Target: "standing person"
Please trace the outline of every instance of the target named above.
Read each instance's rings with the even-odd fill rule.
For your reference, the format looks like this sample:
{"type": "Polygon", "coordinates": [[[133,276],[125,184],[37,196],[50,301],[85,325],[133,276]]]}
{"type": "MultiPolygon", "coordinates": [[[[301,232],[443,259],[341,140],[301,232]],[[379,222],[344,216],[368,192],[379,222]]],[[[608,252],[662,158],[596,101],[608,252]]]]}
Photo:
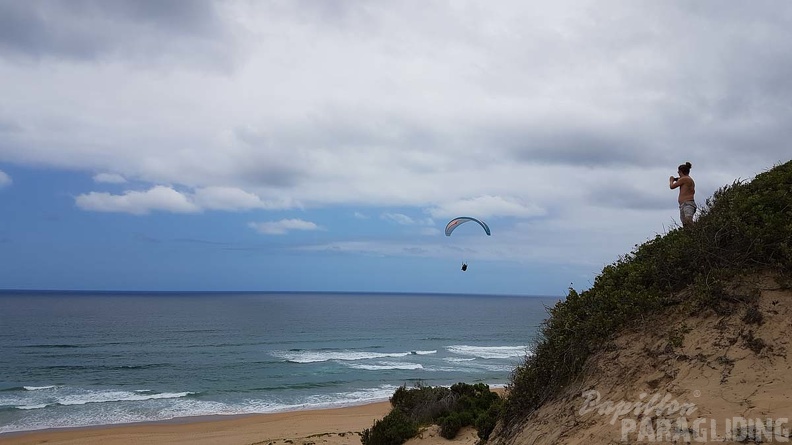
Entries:
{"type": "Polygon", "coordinates": [[[669,185],[670,189],[679,188],[679,193],[678,200],[680,212],[680,218],[684,227],[689,227],[693,222],[693,217],[697,209],[694,199],[695,191],[695,182],[689,175],[692,166],[690,162],[686,162],[678,167],[678,171],[679,177],[670,176],[669,181],[669,185]]]}

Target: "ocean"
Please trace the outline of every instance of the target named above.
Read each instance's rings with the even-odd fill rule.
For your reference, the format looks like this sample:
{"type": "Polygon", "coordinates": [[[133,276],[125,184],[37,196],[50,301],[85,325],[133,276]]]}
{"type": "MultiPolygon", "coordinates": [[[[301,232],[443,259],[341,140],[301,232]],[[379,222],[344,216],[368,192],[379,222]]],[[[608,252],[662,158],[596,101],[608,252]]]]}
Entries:
{"type": "Polygon", "coordinates": [[[346,406],[387,400],[400,385],[449,385],[459,382],[506,386],[513,368],[524,360],[550,307],[560,298],[474,295],[329,293],[117,293],[4,291],[0,293],[0,433],[45,429],[167,420],[194,416],[247,414],[346,406]]]}

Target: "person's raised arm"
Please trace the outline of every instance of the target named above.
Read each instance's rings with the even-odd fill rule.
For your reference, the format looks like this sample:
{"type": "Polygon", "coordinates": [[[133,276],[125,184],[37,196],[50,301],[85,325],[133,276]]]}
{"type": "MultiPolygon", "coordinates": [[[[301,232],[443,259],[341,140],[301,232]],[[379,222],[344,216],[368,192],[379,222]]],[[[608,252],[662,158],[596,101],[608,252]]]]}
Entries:
{"type": "Polygon", "coordinates": [[[669,178],[669,185],[670,189],[674,189],[680,187],[685,184],[690,182],[692,180],[688,177],[682,177],[676,178],[672,176],[672,177],[669,178]]]}

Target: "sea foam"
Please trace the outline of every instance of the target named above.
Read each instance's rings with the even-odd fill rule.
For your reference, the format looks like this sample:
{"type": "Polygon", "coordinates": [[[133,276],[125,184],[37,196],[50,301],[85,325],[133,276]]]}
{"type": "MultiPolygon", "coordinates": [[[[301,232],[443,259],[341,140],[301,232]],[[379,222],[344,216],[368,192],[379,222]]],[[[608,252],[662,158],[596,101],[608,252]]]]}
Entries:
{"type": "Polygon", "coordinates": [[[405,362],[379,362],[372,364],[350,364],[349,367],[355,369],[376,371],[389,370],[417,370],[425,368],[421,364],[405,362]]]}
{"type": "Polygon", "coordinates": [[[528,346],[482,346],[460,345],[453,345],[446,348],[450,353],[466,356],[471,356],[486,359],[503,359],[524,357],[529,353],[528,346]]]}
{"type": "Polygon", "coordinates": [[[273,356],[283,359],[289,362],[306,364],[311,363],[331,361],[352,361],[391,358],[400,358],[415,354],[422,355],[430,354],[437,351],[419,351],[397,352],[384,353],[367,351],[341,350],[306,350],[304,351],[276,351],[272,352],[273,356]]]}

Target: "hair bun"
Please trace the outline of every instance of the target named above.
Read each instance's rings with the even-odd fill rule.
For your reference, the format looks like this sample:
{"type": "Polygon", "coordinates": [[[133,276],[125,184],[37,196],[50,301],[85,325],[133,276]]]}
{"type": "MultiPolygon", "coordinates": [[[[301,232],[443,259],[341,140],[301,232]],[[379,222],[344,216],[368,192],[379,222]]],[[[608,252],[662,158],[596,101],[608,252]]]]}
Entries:
{"type": "Polygon", "coordinates": [[[691,166],[693,165],[689,162],[686,162],[685,165],[689,168],[693,167],[691,166]]]}

